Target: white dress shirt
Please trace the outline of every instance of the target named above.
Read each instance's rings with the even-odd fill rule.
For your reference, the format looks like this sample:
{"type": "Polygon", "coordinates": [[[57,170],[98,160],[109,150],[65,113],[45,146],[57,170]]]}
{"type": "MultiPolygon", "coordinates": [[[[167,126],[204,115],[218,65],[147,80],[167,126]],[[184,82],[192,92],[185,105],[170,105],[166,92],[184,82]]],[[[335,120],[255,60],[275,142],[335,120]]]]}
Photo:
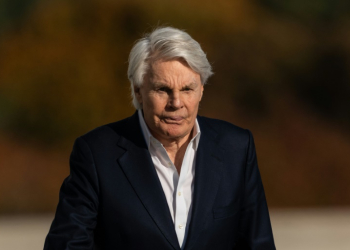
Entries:
{"type": "Polygon", "coordinates": [[[155,138],[151,134],[144,120],[142,111],[140,108],[138,112],[140,124],[147,146],[164,192],[175,227],[175,229],[180,246],[182,246],[188,231],[188,227],[191,215],[194,177],[195,169],[195,164],[196,154],[200,137],[200,130],[197,119],[193,131],[193,137],[188,145],[182,162],[180,174],[179,175],[175,166],[170,159],[164,146],[155,138]]]}

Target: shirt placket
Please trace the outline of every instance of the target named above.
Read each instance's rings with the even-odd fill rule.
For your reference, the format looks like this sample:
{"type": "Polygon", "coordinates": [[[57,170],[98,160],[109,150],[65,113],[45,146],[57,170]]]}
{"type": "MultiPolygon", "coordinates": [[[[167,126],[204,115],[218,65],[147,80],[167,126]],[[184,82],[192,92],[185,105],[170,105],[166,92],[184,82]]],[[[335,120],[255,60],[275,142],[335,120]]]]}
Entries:
{"type": "Polygon", "coordinates": [[[185,195],[184,197],[183,189],[188,172],[189,167],[188,160],[189,150],[191,147],[192,141],[191,141],[186,150],[182,164],[178,184],[176,188],[176,204],[175,221],[174,221],[176,233],[177,233],[179,242],[181,247],[183,242],[186,230],[187,220],[188,217],[187,212],[187,208],[188,204],[186,204],[185,195]]]}
{"type": "Polygon", "coordinates": [[[174,180],[174,184],[171,188],[173,193],[177,194],[173,196],[175,200],[174,202],[175,204],[173,211],[174,226],[178,239],[180,246],[183,244],[186,231],[187,222],[188,218],[188,209],[187,209],[190,204],[187,205],[184,192],[184,187],[189,170],[190,165],[189,158],[192,152],[194,144],[194,137],[190,142],[186,150],[183,160],[181,168],[180,175],[179,176],[175,166],[174,165],[162,144],[154,138],[151,138],[151,142],[158,150],[158,158],[163,166],[173,169],[172,170],[174,180]]]}

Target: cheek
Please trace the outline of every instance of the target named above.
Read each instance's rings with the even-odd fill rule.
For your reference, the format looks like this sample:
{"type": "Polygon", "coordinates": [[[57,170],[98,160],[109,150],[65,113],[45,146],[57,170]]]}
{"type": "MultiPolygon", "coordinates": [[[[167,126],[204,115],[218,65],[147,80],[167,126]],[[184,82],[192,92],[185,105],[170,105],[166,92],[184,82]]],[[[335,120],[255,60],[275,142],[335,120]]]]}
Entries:
{"type": "Polygon", "coordinates": [[[147,102],[145,102],[146,105],[150,112],[151,112],[156,115],[157,114],[159,114],[165,109],[167,101],[163,98],[160,96],[152,95],[147,98],[147,102]]]}
{"type": "Polygon", "coordinates": [[[200,98],[199,100],[198,96],[196,96],[188,100],[187,106],[189,111],[194,112],[196,112],[198,109],[200,98]]]}

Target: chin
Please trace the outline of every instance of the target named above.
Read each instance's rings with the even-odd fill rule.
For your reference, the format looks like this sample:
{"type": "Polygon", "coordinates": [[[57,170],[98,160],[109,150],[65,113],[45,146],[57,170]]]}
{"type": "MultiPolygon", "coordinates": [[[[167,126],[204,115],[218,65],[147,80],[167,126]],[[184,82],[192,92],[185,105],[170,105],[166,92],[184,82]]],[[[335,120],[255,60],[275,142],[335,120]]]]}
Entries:
{"type": "Polygon", "coordinates": [[[167,130],[166,131],[167,138],[168,137],[172,139],[176,139],[181,138],[185,136],[186,136],[187,133],[183,130],[175,130],[171,129],[170,131],[169,129],[167,130]]]}

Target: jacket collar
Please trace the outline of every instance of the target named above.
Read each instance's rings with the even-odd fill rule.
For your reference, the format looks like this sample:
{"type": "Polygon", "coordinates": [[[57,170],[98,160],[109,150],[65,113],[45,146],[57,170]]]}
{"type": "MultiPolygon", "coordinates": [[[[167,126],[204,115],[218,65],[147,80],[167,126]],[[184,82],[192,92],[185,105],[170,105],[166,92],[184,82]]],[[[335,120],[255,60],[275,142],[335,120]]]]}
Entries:
{"type": "Polygon", "coordinates": [[[191,249],[194,247],[201,232],[205,227],[205,223],[209,215],[212,215],[212,210],[222,174],[223,164],[223,155],[224,151],[221,147],[218,139],[217,132],[205,122],[205,118],[198,117],[198,121],[202,131],[201,138],[197,152],[195,169],[194,192],[192,204],[193,205],[191,222],[190,222],[188,234],[184,249],[191,249]]]}

